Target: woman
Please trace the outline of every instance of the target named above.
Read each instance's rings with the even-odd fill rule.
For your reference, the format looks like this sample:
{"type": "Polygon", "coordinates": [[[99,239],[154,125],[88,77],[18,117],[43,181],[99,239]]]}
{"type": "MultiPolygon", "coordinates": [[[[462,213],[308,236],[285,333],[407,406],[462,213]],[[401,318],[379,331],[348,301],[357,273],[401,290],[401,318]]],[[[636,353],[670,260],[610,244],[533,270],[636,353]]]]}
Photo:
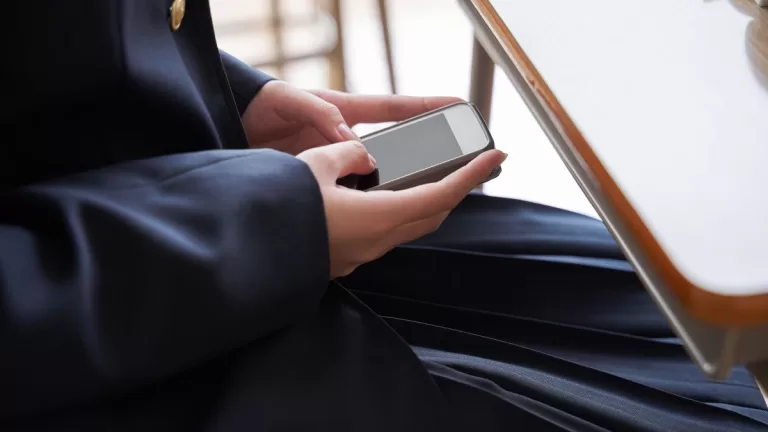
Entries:
{"type": "Polygon", "coordinates": [[[398,121],[449,103],[453,99],[358,96],[332,92],[304,92],[252,70],[217,49],[207,2],[172,0],[88,0],[80,2],[14,2],[4,16],[16,25],[4,41],[15,62],[9,67],[13,85],[3,112],[0,214],[1,387],[4,391],[0,419],[3,430],[399,430],[675,430],[764,430],[768,417],[752,380],[741,369],[725,384],[709,383],[690,363],[600,222],[530,203],[465,195],[506,157],[492,150],[442,182],[395,193],[364,193],[338,187],[335,180],[350,173],[366,174],[376,166],[349,128],[357,123],[398,121]]]}

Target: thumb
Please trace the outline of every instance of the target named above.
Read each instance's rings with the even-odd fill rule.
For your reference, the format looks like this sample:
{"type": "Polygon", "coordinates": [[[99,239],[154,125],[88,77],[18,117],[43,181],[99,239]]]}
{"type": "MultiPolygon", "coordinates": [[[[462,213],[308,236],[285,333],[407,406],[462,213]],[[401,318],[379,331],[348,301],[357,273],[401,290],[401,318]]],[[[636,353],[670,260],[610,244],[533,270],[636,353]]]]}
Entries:
{"type": "Polygon", "coordinates": [[[335,181],[338,179],[351,174],[358,174],[363,175],[371,173],[375,169],[376,163],[373,157],[369,155],[363,144],[357,141],[344,141],[346,142],[337,143],[310,149],[300,153],[297,157],[307,163],[319,181],[335,181]]]}
{"type": "Polygon", "coordinates": [[[313,126],[328,142],[333,143],[349,140],[359,140],[356,134],[350,129],[337,106],[309,92],[287,85],[286,92],[286,101],[280,105],[278,114],[285,119],[297,120],[303,123],[313,126]]]}
{"type": "Polygon", "coordinates": [[[455,191],[461,195],[465,195],[470,192],[482,182],[487,179],[490,174],[506,160],[507,154],[499,150],[495,149],[484,152],[471,161],[465,166],[449,175],[440,182],[445,189],[455,191]]]}

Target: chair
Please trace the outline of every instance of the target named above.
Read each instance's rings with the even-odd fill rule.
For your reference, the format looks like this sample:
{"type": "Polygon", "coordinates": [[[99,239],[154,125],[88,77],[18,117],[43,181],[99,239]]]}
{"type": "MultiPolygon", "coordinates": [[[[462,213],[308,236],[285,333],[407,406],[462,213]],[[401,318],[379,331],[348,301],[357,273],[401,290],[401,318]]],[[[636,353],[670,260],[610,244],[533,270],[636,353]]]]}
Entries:
{"type": "MultiPolygon", "coordinates": [[[[285,19],[281,10],[281,0],[270,0],[270,21],[268,25],[273,38],[275,53],[274,58],[251,65],[255,67],[270,67],[275,68],[277,77],[284,77],[284,68],[288,63],[312,58],[325,57],[330,62],[329,88],[344,91],[348,88],[347,83],[344,50],[344,33],[342,0],[317,0],[312,4],[313,9],[306,19],[290,20],[285,19]],[[294,55],[286,55],[284,48],[284,32],[300,26],[309,26],[313,35],[320,41],[319,48],[307,52],[294,55]]],[[[393,94],[397,92],[387,6],[387,0],[377,0],[381,33],[385,50],[390,90],[393,94]]]]}

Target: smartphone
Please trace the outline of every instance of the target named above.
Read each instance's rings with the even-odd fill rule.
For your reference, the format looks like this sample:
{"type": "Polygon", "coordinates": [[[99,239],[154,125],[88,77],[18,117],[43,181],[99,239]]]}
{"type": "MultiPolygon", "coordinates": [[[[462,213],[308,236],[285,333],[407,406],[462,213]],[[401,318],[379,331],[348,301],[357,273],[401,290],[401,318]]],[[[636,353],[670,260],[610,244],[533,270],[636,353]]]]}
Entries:
{"type": "MultiPolygon", "coordinates": [[[[362,190],[400,190],[438,181],[465,165],[483,152],[494,148],[494,143],[485,121],[472,103],[460,102],[429,112],[362,137],[361,141],[368,151],[377,160],[377,169],[370,175],[345,178],[346,183],[353,182],[352,187],[362,190]]],[[[500,166],[483,183],[498,176],[501,172],[500,166]]]]}

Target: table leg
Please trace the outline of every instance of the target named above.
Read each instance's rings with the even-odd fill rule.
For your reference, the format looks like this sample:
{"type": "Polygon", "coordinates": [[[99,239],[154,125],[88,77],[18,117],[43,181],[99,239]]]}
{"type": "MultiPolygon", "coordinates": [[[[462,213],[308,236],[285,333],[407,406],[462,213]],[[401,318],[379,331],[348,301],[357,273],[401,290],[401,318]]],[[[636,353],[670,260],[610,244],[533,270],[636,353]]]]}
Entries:
{"type": "Polygon", "coordinates": [[[768,406],[768,359],[760,362],[747,365],[747,368],[756,380],[757,384],[761,391],[766,402],[766,406],[768,406]]]}
{"type": "MultiPolygon", "coordinates": [[[[487,124],[490,124],[491,107],[495,66],[492,60],[477,39],[475,37],[473,47],[473,53],[470,83],[470,95],[469,100],[477,107],[487,124]]],[[[482,184],[473,190],[476,193],[483,193],[484,188],[482,184]]]]}
{"type": "Polygon", "coordinates": [[[490,123],[490,118],[495,65],[476,37],[474,41],[470,89],[470,102],[476,105],[486,122],[490,123]]]}

